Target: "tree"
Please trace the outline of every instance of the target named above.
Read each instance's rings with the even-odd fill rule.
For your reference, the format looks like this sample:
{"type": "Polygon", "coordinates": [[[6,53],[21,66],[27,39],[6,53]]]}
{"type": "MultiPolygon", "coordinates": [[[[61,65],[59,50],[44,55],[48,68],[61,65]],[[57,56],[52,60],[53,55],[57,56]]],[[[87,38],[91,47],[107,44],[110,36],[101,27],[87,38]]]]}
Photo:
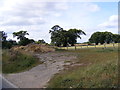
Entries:
{"type": "Polygon", "coordinates": [[[22,30],[18,32],[13,32],[13,37],[17,37],[17,39],[20,39],[19,43],[18,41],[19,45],[23,45],[24,46],[30,43],[34,42],[34,40],[30,40],[24,36],[29,35],[27,32],[28,31],[22,31],[22,30]]]}
{"type": "Polygon", "coordinates": [[[94,44],[98,45],[98,43],[105,44],[103,43],[108,43],[108,44],[112,42],[113,42],[113,34],[110,32],[96,32],[92,34],[89,40],[91,43],[96,43],[94,44]]]}
{"type": "Polygon", "coordinates": [[[28,31],[20,31],[18,32],[13,32],[13,37],[18,37],[16,38],[21,40],[20,41],[24,39],[25,37],[25,35],[30,35],[26,32],[28,31]]]}
{"type": "Polygon", "coordinates": [[[103,34],[105,38],[104,42],[106,42],[108,44],[112,42],[113,42],[113,33],[109,32],[103,32],[103,34]]]}
{"type": "Polygon", "coordinates": [[[6,41],[7,35],[8,34],[3,31],[0,31],[0,41],[6,41]]]}
{"type": "Polygon", "coordinates": [[[12,39],[6,40],[7,36],[7,33],[3,32],[5,31],[0,31],[0,40],[2,43],[2,48],[7,49],[9,49],[13,46],[17,44],[16,41],[10,40],[12,39]]]}
{"type": "Polygon", "coordinates": [[[81,31],[83,30],[77,29],[69,29],[68,31],[68,35],[69,39],[68,40],[69,44],[71,44],[71,46],[75,46],[73,45],[77,42],[77,38],[80,38],[81,40],[81,36],[79,35],[86,35],[85,32],[81,31]]]}
{"type": "Polygon", "coordinates": [[[9,49],[14,46],[18,44],[17,43],[15,40],[10,39],[5,42],[3,42],[3,48],[5,49],[9,49]]]}
{"type": "Polygon", "coordinates": [[[36,42],[32,39],[25,38],[17,43],[19,43],[19,45],[23,45],[23,46],[27,45],[31,43],[32,43],[36,42]]]}
{"type": "Polygon", "coordinates": [[[43,40],[38,40],[37,43],[40,44],[45,44],[46,42],[42,39],[43,40]]]}
{"type": "Polygon", "coordinates": [[[113,42],[116,43],[120,43],[120,34],[113,34],[113,42]]]}
{"type": "Polygon", "coordinates": [[[92,34],[89,40],[89,42],[94,43],[95,43],[97,46],[101,39],[101,43],[105,41],[103,40],[104,36],[102,39],[101,34],[101,32],[96,32],[92,34]]]}
{"type": "Polygon", "coordinates": [[[56,46],[61,46],[62,42],[62,32],[60,32],[64,30],[58,25],[56,25],[52,27],[50,31],[49,29],[49,33],[51,33],[51,44],[55,45],[56,46]]]}
{"type": "Polygon", "coordinates": [[[55,45],[56,46],[62,46],[63,45],[65,47],[69,44],[73,45],[72,46],[77,42],[77,38],[80,38],[81,39],[80,35],[83,35],[81,34],[86,35],[85,32],[81,31],[83,30],[75,29],[70,29],[67,31],[68,30],[63,30],[63,28],[62,28],[58,25],[56,25],[52,27],[50,31],[51,35],[51,43],[55,45]]]}
{"type": "Polygon", "coordinates": [[[8,44],[7,46],[7,39],[6,41],[7,35],[8,34],[3,31],[0,31],[0,44],[2,44],[2,48],[7,48],[8,44]]]}

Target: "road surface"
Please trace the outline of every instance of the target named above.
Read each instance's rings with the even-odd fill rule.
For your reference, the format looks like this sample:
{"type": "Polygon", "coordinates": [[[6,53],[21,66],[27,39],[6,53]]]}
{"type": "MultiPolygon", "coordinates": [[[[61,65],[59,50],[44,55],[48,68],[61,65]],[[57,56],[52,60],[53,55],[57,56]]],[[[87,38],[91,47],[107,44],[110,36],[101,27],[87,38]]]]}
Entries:
{"type": "Polygon", "coordinates": [[[9,88],[18,88],[18,87],[14,85],[2,76],[0,74],[0,89],[9,88]]]}

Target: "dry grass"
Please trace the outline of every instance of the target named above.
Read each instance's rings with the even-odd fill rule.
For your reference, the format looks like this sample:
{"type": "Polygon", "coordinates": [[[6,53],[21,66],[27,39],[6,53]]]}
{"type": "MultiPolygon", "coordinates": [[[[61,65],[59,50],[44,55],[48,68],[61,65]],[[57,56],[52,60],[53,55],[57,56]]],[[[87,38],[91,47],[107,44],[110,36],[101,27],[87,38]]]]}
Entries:
{"type": "Polygon", "coordinates": [[[11,49],[11,50],[18,51],[32,52],[34,53],[35,52],[39,53],[40,52],[50,52],[55,51],[55,49],[47,45],[37,44],[30,44],[26,46],[16,46],[11,49]]]}

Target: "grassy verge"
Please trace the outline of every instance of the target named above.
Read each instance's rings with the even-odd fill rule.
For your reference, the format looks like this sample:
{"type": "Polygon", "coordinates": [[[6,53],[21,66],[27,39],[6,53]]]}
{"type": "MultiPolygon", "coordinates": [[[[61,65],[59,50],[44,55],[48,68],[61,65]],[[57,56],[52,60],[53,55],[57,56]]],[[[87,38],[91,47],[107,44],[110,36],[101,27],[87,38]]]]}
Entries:
{"type": "Polygon", "coordinates": [[[76,61],[77,65],[79,63],[83,63],[83,65],[79,66],[75,66],[73,67],[69,66],[69,69],[62,71],[58,74],[57,74],[49,81],[48,88],[116,88],[118,84],[118,53],[117,49],[110,48],[108,49],[84,49],[73,51],[68,51],[71,52],[76,53],[78,59],[76,61]]]}
{"type": "Polygon", "coordinates": [[[5,73],[15,73],[24,71],[29,69],[41,63],[43,63],[39,61],[39,59],[28,53],[15,51],[5,50],[3,50],[2,59],[2,72],[5,73]]]}

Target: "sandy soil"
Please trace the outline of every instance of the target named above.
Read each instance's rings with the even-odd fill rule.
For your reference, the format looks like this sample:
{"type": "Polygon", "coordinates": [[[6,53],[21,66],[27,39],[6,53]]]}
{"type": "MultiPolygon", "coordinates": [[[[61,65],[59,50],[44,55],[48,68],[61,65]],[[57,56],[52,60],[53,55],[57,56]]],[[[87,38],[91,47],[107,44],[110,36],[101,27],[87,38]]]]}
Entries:
{"type": "Polygon", "coordinates": [[[64,61],[68,61],[76,59],[76,56],[71,53],[62,52],[64,53],[58,52],[50,52],[48,53],[36,54],[36,56],[40,58],[41,61],[44,61],[44,63],[37,66],[33,68],[28,71],[23,72],[14,74],[10,74],[4,75],[5,77],[6,78],[11,82],[17,86],[21,88],[44,88],[47,83],[51,78],[54,74],[58,73],[59,71],[64,69],[64,65],[68,65],[71,63],[69,62],[64,63],[66,62],[64,61]]]}

